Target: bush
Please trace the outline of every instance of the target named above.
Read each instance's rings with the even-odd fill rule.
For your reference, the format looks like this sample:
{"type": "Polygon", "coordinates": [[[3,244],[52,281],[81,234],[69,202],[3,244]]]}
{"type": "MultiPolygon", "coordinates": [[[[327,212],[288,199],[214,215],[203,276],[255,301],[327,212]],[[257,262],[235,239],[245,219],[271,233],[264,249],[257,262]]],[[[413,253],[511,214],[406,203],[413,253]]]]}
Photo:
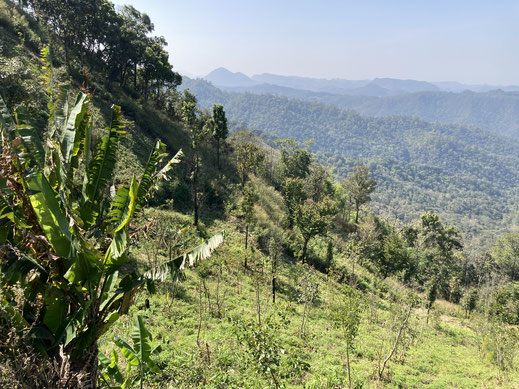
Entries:
{"type": "Polygon", "coordinates": [[[472,289],[467,290],[463,296],[461,300],[461,304],[463,308],[465,311],[465,317],[470,317],[471,312],[475,309],[477,304],[478,298],[478,293],[476,289],[474,288],[470,288],[472,289]]]}
{"type": "Polygon", "coordinates": [[[188,212],[192,210],[192,199],[191,190],[184,180],[177,178],[175,178],[168,182],[164,182],[160,185],[159,189],[150,202],[150,206],[159,206],[167,203],[171,199],[175,199],[172,204],[174,209],[181,212],[188,212]]]}
{"type": "Polygon", "coordinates": [[[495,318],[512,325],[519,325],[519,282],[514,282],[512,283],[506,284],[499,287],[491,294],[488,309],[488,314],[490,318],[495,318]]]}

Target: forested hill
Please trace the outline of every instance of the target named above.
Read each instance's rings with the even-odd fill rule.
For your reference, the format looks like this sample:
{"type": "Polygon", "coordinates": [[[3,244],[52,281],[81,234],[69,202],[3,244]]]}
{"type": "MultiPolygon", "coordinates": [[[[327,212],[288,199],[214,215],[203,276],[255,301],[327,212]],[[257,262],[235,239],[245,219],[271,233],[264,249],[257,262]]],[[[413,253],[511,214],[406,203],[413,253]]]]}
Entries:
{"type": "Polygon", "coordinates": [[[338,107],[354,109],[363,114],[374,116],[403,115],[413,115],[428,121],[450,122],[462,125],[473,125],[497,132],[503,135],[519,137],[519,92],[505,92],[498,90],[484,93],[478,93],[467,91],[462,93],[440,92],[424,92],[379,98],[363,99],[356,103],[352,99],[343,101],[339,99],[337,103],[338,107]]]}
{"type": "Polygon", "coordinates": [[[367,117],[350,110],[342,110],[336,107],[315,102],[308,102],[269,95],[223,92],[205,81],[186,79],[184,85],[197,95],[202,106],[209,106],[214,103],[224,103],[228,114],[234,121],[247,123],[251,127],[280,138],[291,137],[301,141],[315,139],[312,148],[319,153],[322,159],[333,167],[339,176],[346,176],[353,165],[367,162],[380,185],[374,198],[378,209],[407,221],[427,210],[432,210],[463,229],[470,239],[476,236],[484,242],[496,233],[513,228],[518,222],[516,205],[518,190],[519,142],[484,130],[447,124],[429,123],[415,118],[402,116],[380,117],[367,117]]]}
{"type": "Polygon", "coordinates": [[[349,95],[319,92],[292,88],[270,84],[259,84],[259,85],[224,88],[231,92],[248,92],[256,94],[270,94],[295,98],[301,100],[331,104],[343,109],[353,109],[362,114],[373,116],[408,115],[417,117],[427,121],[455,123],[461,125],[473,125],[493,131],[505,136],[519,137],[519,93],[497,90],[480,93],[469,91],[457,93],[442,91],[424,91],[380,97],[364,95],[349,95]]]}

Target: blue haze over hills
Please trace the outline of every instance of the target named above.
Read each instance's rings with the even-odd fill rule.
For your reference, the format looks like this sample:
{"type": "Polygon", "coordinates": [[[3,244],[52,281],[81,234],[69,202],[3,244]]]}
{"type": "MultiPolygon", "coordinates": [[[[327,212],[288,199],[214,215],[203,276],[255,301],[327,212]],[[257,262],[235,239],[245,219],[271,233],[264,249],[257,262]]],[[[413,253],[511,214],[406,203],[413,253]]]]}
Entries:
{"type": "Polygon", "coordinates": [[[219,79],[212,78],[213,82],[185,77],[181,89],[189,88],[197,97],[201,107],[209,108],[216,103],[223,104],[234,128],[250,128],[265,139],[290,137],[302,141],[315,138],[312,149],[325,164],[332,167],[339,178],[350,174],[352,166],[362,164],[368,165],[381,189],[374,194],[372,206],[378,211],[408,221],[429,210],[439,213],[443,219],[460,227],[471,244],[483,246],[492,241],[492,237],[517,228],[519,224],[519,93],[500,90],[449,92],[432,83],[403,80],[380,79],[368,81],[325,80],[266,75],[250,77],[242,74],[237,77],[231,73],[233,86],[216,86],[212,83],[222,83],[228,72],[219,69],[219,79]],[[380,82],[377,86],[387,90],[410,91],[380,96],[339,94],[323,91],[335,82],[335,88],[358,90],[380,82]],[[271,80],[285,80],[288,86],[260,83],[267,78],[271,80]],[[315,90],[294,88],[302,85],[315,90]],[[247,85],[237,86],[241,81],[247,85]]]}
{"type": "Polygon", "coordinates": [[[513,91],[519,91],[519,86],[474,85],[455,82],[431,82],[412,80],[406,80],[390,78],[377,78],[369,80],[326,79],[280,75],[265,73],[250,77],[240,72],[232,72],[224,68],[219,68],[202,77],[218,87],[251,87],[265,84],[310,91],[337,94],[378,96],[377,97],[419,92],[430,91],[462,92],[467,90],[475,92],[486,92],[498,89],[508,92],[513,91]]]}
{"type": "Polygon", "coordinates": [[[234,73],[224,68],[218,68],[203,78],[222,90],[230,92],[274,95],[287,97],[304,101],[318,102],[335,106],[342,109],[352,109],[364,115],[379,117],[397,115],[415,116],[430,122],[456,123],[462,125],[474,125],[506,136],[519,137],[519,86],[470,85],[453,82],[432,82],[386,78],[378,78],[371,80],[324,79],[268,74],[255,75],[250,77],[242,73],[234,73]]]}

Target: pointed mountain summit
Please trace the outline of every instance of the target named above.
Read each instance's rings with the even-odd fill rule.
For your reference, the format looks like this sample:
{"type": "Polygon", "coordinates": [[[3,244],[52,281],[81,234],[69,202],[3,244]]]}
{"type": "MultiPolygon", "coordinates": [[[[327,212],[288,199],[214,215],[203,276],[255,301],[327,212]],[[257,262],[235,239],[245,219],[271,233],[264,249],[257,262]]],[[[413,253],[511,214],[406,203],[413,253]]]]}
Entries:
{"type": "Polygon", "coordinates": [[[250,78],[246,75],[240,72],[232,72],[222,67],[214,70],[204,77],[208,81],[212,82],[215,86],[232,87],[241,87],[252,86],[258,84],[258,83],[250,78]]]}

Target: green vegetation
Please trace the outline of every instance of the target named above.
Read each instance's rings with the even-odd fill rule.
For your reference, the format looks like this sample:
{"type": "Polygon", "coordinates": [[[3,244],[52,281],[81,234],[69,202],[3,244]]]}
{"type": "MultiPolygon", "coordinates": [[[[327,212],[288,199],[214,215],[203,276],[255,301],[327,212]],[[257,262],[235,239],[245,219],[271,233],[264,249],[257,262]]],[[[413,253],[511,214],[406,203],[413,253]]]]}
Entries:
{"type": "MultiPolygon", "coordinates": [[[[11,118],[4,102],[0,98],[2,153],[2,185],[1,189],[2,213],[2,282],[6,285],[19,284],[27,299],[16,321],[18,331],[31,331],[35,348],[51,359],[58,351],[71,360],[68,382],[73,386],[94,387],[97,380],[97,341],[123,313],[127,312],[131,300],[139,287],[145,284],[151,289],[160,269],[152,269],[141,276],[132,271],[119,279],[119,270],[130,261],[127,255],[129,237],[128,226],[134,214],[146,205],[150,192],[179,160],[179,153],[164,165],[165,145],[157,140],[140,179],[133,177],[129,184],[120,186],[110,198],[107,194],[114,170],[118,143],[123,134],[120,107],[113,105],[108,135],[101,137],[92,152],[92,118],[89,109],[90,95],[81,92],[70,106],[68,97],[49,101],[50,118],[44,146],[25,111],[20,107],[11,118]],[[35,307],[29,301],[41,299],[35,307]]],[[[191,252],[187,264],[192,265],[209,256],[213,247],[209,242],[191,252]]],[[[44,50],[49,91],[53,92],[51,84],[54,76],[48,50],[44,50]]],[[[178,271],[185,265],[186,255],[166,263],[178,271]]],[[[3,295],[6,304],[15,298],[12,290],[3,295]]],[[[140,364],[147,362],[141,354],[140,364]]]]}
{"type": "MultiPolygon", "coordinates": [[[[506,235],[496,241],[490,250],[464,251],[462,234],[433,211],[406,216],[407,224],[378,214],[376,196],[392,196],[371,165],[342,166],[347,181],[340,185],[310,147],[353,142],[330,133],[328,140],[317,137],[313,144],[292,139],[264,140],[243,129],[227,137],[227,106],[213,106],[212,112],[201,109],[194,94],[176,91],[174,82],[168,81],[173,69],[160,50],[166,43],[151,37],[151,20],[133,8],[124,6],[118,14],[109,2],[76,3],[71,9],[51,1],[0,2],[0,28],[6,36],[0,59],[9,64],[21,62],[27,71],[23,83],[12,86],[22,67],[8,65],[0,82],[0,123],[2,147],[0,161],[0,387],[140,388],[391,387],[516,387],[519,380],[519,292],[515,270],[515,235],[506,235]],[[120,50],[125,35],[126,62],[110,63],[105,55],[120,50]],[[99,10],[99,26],[81,16],[99,10]],[[88,77],[76,75],[82,62],[92,70],[88,77]],[[52,42],[41,61],[36,51],[52,42]],[[117,97],[122,106],[110,104],[117,97]]],[[[355,117],[359,122],[357,142],[371,142],[361,134],[362,125],[389,138],[401,122],[407,134],[430,135],[421,121],[411,130],[408,119],[370,119],[339,111],[346,121],[355,117]]],[[[465,129],[440,126],[440,135],[465,129]]],[[[318,118],[325,129],[329,119],[322,112],[318,118]]],[[[511,168],[502,175],[517,173],[511,168]]]]}
{"type": "MultiPolygon", "coordinates": [[[[266,78],[259,80],[268,83],[250,86],[222,88],[230,92],[277,95],[304,101],[317,102],[355,111],[363,115],[383,117],[396,115],[413,116],[430,122],[453,123],[464,126],[475,126],[489,130],[499,134],[515,138],[519,138],[519,95],[516,91],[504,91],[496,87],[487,87],[485,92],[478,93],[470,91],[471,86],[461,87],[458,93],[440,91],[433,85],[420,85],[420,82],[409,80],[395,80],[385,79],[387,81],[394,81],[398,84],[389,90],[379,85],[384,79],[372,80],[370,85],[360,87],[353,85],[363,81],[334,80],[310,80],[337,85],[315,85],[300,83],[292,84],[275,77],[270,79],[266,78]],[[416,87],[402,85],[408,81],[417,83],[416,87]],[[350,85],[338,85],[341,81],[350,85]]],[[[220,88],[218,82],[212,83],[220,88]]],[[[190,81],[186,79],[188,86],[190,81]]]]}
{"type": "Polygon", "coordinates": [[[343,184],[348,193],[350,193],[355,206],[355,223],[358,223],[359,211],[361,206],[365,204],[371,200],[370,195],[376,188],[376,181],[369,179],[369,169],[365,166],[358,166],[360,167],[355,167],[353,172],[343,184]]]}
{"type": "Polygon", "coordinates": [[[353,342],[358,332],[358,328],[360,324],[362,308],[363,308],[360,302],[360,297],[356,291],[350,288],[347,288],[343,298],[340,302],[334,309],[334,314],[333,318],[335,325],[342,330],[346,345],[346,358],[348,373],[348,378],[349,388],[351,388],[352,384],[350,364],[350,350],[353,346],[353,342]]]}
{"type": "Polygon", "coordinates": [[[380,117],[367,117],[350,110],[342,110],[333,106],[320,103],[300,101],[271,95],[243,94],[224,92],[201,80],[186,80],[186,86],[197,96],[201,106],[210,106],[214,103],[223,104],[230,119],[239,127],[244,123],[259,131],[264,139],[270,142],[273,136],[281,138],[293,138],[300,142],[314,140],[311,146],[321,162],[334,168],[335,176],[346,179],[355,165],[367,165],[380,189],[373,194],[373,207],[378,212],[409,222],[430,209],[450,223],[454,223],[465,233],[467,242],[474,247],[489,247],[497,237],[513,230],[518,224],[517,216],[516,195],[519,179],[516,168],[518,142],[488,131],[450,124],[428,123],[413,117],[396,116],[380,117]]]}

